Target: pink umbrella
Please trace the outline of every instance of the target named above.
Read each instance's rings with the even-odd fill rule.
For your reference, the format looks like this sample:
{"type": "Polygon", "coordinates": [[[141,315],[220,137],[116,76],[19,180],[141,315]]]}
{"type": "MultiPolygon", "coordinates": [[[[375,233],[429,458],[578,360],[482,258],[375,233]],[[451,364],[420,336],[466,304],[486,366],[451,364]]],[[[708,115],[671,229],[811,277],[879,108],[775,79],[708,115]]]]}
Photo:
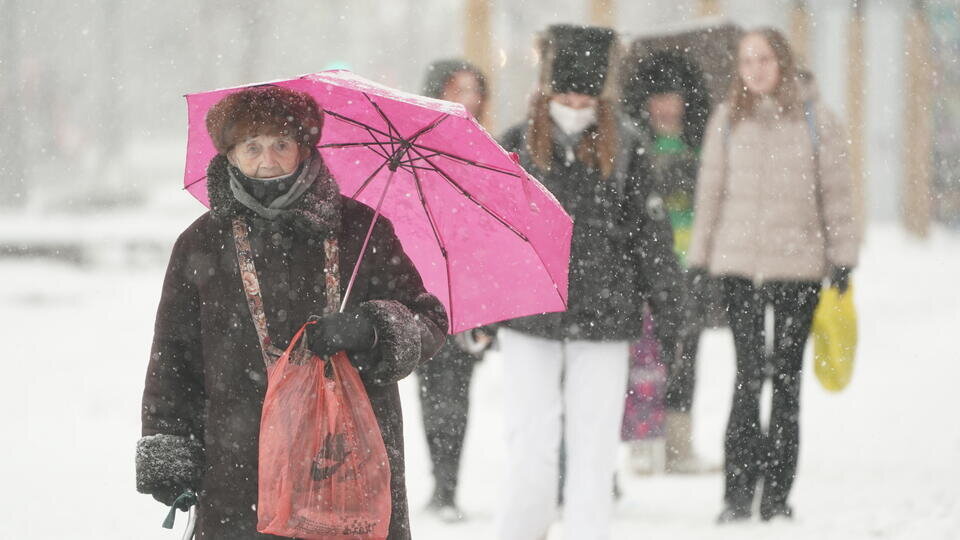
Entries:
{"type": "MultiPolygon", "coordinates": [[[[515,155],[508,154],[461,105],[400,92],[341,70],[306,75],[295,79],[266,83],[311,94],[326,112],[319,150],[343,194],[376,209],[391,221],[406,253],[417,267],[427,289],[442,301],[449,313],[451,333],[526,315],[566,310],[568,267],[572,221],[551,193],[519,166],[515,155]]],[[[203,123],[208,109],[228,94],[249,86],[188,95],[189,133],[184,188],[208,207],[205,168],[216,153],[203,123]]],[[[344,297],[348,296],[356,274],[355,269],[344,297]]]]}

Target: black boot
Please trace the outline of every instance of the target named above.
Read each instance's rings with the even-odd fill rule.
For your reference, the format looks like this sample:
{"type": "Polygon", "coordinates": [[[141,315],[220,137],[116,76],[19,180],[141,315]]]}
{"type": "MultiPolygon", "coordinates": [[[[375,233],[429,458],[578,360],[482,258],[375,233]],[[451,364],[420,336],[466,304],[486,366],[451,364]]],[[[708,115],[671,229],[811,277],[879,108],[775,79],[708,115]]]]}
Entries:
{"type": "Polygon", "coordinates": [[[430,501],[426,507],[427,512],[434,515],[440,520],[447,523],[455,523],[463,521],[465,517],[463,513],[455,503],[453,495],[449,490],[435,489],[430,501]]]}
{"type": "Polygon", "coordinates": [[[778,518],[792,519],[793,515],[792,509],[789,505],[785,504],[765,505],[761,504],[760,512],[760,516],[763,521],[769,521],[778,518]]]}
{"type": "Polygon", "coordinates": [[[745,521],[750,519],[751,513],[749,506],[735,505],[727,504],[717,519],[717,523],[721,525],[745,521]]]}

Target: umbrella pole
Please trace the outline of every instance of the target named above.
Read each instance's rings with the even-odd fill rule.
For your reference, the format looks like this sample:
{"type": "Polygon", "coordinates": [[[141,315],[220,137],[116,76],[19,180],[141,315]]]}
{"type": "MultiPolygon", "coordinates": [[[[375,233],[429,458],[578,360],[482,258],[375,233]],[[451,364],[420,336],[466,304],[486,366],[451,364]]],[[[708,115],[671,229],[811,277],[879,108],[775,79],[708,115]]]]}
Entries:
{"type": "Polygon", "coordinates": [[[343,312],[348,301],[354,284],[369,241],[376,223],[380,215],[381,207],[391,183],[397,167],[391,165],[390,170],[390,174],[387,180],[383,191],[375,209],[375,213],[369,227],[351,276],[349,281],[340,307],[339,312],[343,312]]]}

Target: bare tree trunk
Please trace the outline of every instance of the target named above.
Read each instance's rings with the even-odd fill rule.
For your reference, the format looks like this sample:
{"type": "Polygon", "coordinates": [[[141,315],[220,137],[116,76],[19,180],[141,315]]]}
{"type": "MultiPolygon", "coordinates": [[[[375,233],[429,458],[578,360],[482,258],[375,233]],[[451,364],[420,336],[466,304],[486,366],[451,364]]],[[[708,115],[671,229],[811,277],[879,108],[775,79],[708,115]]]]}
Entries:
{"type": "Polygon", "coordinates": [[[613,27],[615,23],[616,0],[589,0],[590,6],[590,22],[595,25],[607,27],[613,27]]]}
{"type": "Polygon", "coordinates": [[[710,17],[722,15],[722,10],[719,0],[698,0],[698,15],[702,17],[710,17]]]}
{"type": "Polygon", "coordinates": [[[933,124],[931,115],[933,74],[931,64],[931,42],[929,25],[924,10],[924,1],[914,0],[906,30],[906,90],[904,148],[903,223],[907,230],[918,237],[926,237],[929,233],[932,209],[931,190],[932,168],[932,146],[933,124]]]}
{"type": "Polygon", "coordinates": [[[0,69],[3,74],[0,78],[0,94],[3,104],[0,108],[0,142],[5,156],[0,164],[0,207],[11,208],[24,206],[27,198],[26,163],[24,158],[23,129],[23,106],[21,96],[20,45],[21,40],[19,7],[17,0],[0,0],[0,69]]]}
{"type": "MultiPolygon", "coordinates": [[[[492,12],[491,0],[467,0],[464,13],[464,50],[466,59],[480,68],[487,78],[488,90],[488,95],[493,95],[495,81],[494,66],[492,54],[492,39],[493,33],[491,12],[492,12]]],[[[495,127],[495,108],[492,102],[488,103],[483,125],[489,131],[493,131],[495,127]]]]}
{"type": "Polygon", "coordinates": [[[791,16],[791,45],[796,55],[797,65],[807,68],[811,67],[808,64],[810,55],[809,46],[809,36],[811,24],[809,6],[807,0],[794,0],[791,16]]]}

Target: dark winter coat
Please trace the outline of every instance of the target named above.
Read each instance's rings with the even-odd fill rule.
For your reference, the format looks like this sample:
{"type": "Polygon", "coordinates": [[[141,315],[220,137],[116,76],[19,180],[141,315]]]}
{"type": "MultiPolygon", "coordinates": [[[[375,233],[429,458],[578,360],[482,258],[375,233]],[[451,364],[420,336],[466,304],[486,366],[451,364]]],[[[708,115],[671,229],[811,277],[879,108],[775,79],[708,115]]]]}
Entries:
{"type": "Polygon", "coordinates": [[[658,334],[666,343],[675,343],[680,317],[678,309],[680,270],[674,253],[672,232],[660,197],[652,191],[648,164],[640,133],[625,121],[620,122],[621,147],[610,178],[602,179],[600,171],[589,168],[574,157],[568,163],[568,154],[561,144],[555,142],[551,171],[542,171],[532,162],[525,141],[527,122],[513,127],[501,138],[504,148],[519,153],[522,166],[541,181],[556,197],[574,221],[569,269],[568,308],[566,312],[531,316],[507,321],[504,325],[518,331],[545,338],[607,341],[636,339],[642,334],[642,305],[647,300],[659,318],[658,334]]]}
{"type": "MultiPolygon", "coordinates": [[[[225,158],[218,156],[210,164],[207,181],[212,208],[184,231],[175,244],[163,286],[143,400],[143,436],[138,447],[138,487],[148,492],[149,484],[165,474],[190,476],[190,460],[162,459],[164,455],[196,456],[202,460],[202,473],[193,487],[199,489],[198,538],[237,539],[267,538],[256,532],[258,485],[258,447],[259,425],[267,380],[259,344],[239,274],[231,220],[240,215],[248,222],[254,262],[257,269],[271,338],[282,349],[311,314],[320,314],[325,303],[323,239],[332,231],[339,237],[341,285],[346,286],[374,211],[339,195],[334,182],[325,173],[299,202],[296,216],[267,222],[237,202],[230,191],[225,158]]],[[[446,311],[436,298],[425,291],[419,274],[404,253],[389,222],[381,217],[371,239],[347,309],[361,309],[373,319],[379,343],[359,360],[373,367],[361,373],[386,446],[392,474],[392,516],[389,539],[410,538],[405,486],[401,406],[396,382],[407,375],[439,348],[447,327],[446,311]]]]}

